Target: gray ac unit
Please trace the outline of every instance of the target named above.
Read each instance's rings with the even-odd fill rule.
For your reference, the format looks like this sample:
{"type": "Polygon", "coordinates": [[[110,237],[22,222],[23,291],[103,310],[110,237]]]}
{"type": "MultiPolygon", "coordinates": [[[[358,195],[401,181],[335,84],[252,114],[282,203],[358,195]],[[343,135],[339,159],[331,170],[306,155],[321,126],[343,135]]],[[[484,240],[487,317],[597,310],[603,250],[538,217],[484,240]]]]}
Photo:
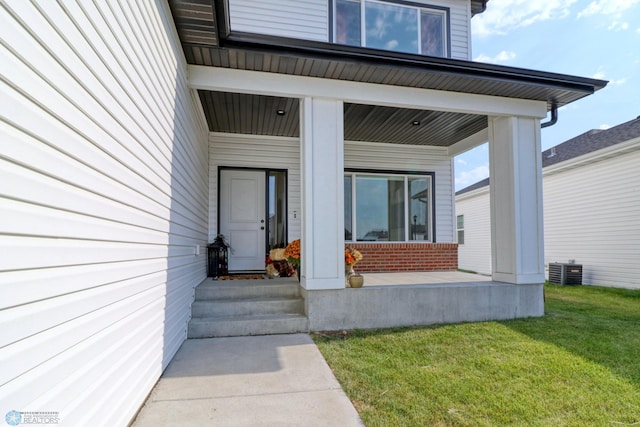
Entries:
{"type": "Polygon", "coordinates": [[[551,283],[563,285],[582,285],[582,265],[569,263],[549,263],[549,282],[551,283]]]}

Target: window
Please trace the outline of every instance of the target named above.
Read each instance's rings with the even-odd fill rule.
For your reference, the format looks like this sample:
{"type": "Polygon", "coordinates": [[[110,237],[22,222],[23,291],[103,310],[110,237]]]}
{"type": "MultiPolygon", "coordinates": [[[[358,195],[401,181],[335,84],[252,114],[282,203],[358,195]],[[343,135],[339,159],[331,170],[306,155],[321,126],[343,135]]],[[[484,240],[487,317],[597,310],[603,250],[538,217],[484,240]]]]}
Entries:
{"type": "Polygon", "coordinates": [[[391,241],[395,242],[414,241],[432,241],[432,175],[415,175],[360,173],[345,173],[344,185],[345,203],[345,241],[391,241]]]}
{"type": "Polygon", "coordinates": [[[274,171],[272,170],[268,172],[268,215],[269,213],[268,229],[269,249],[285,246],[287,242],[286,233],[287,233],[286,226],[287,226],[286,215],[287,211],[286,204],[287,191],[286,186],[287,179],[285,171],[274,171]]]}
{"type": "Polygon", "coordinates": [[[444,57],[448,55],[447,44],[448,10],[431,7],[425,7],[412,3],[397,3],[374,0],[334,0],[334,30],[333,39],[335,43],[433,56],[444,57]]]}
{"type": "Polygon", "coordinates": [[[457,236],[458,244],[464,244],[464,215],[458,215],[457,218],[457,236]]]}

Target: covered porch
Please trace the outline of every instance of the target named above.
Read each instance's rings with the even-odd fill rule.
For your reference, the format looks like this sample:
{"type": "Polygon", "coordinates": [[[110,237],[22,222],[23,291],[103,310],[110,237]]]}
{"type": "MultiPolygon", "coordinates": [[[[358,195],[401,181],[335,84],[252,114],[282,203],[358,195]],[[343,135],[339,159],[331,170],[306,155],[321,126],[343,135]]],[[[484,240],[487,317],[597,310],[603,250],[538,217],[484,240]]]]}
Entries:
{"type": "MultiPolygon", "coordinates": [[[[262,171],[282,170],[286,177],[286,207],[279,216],[286,220],[283,243],[301,238],[301,286],[308,292],[345,289],[344,246],[354,246],[366,256],[361,269],[366,272],[444,270],[455,271],[457,267],[457,249],[453,187],[453,157],[458,153],[489,140],[493,176],[497,176],[493,194],[492,229],[496,236],[492,250],[497,264],[493,280],[520,285],[541,284],[544,280],[542,257],[541,174],[539,155],[541,118],[547,113],[547,103],[536,100],[528,100],[332,79],[212,67],[190,66],[189,86],[198,90],[210,128],[210,239],[220,233],[228,235],[234,255],[246,253],[223,219],[235,208],[228,195],[241,194],[247,185],[228,190],[220,171],[231,169],[241,171],[243,181],[246,169],[262,171]],[[357,203],[360,179],[380,179],[386,185],[380,193],[386,204],[381,217],[387,222],[377,231],[373,225],[361,226],[372,212],[357,203]],[[414,199],[427,205],[426,214],[415,215],[411,209],[414,199]],[[411,184],[418,181],[426,186],[411,193],[411,184]]],[[[252,233],[258,235],[271,221],[265,221],[264,207],[254,208],[265,196],[252,194],[237,212],[256,211],[252,233]]],[[[260,251],[254,251],[257,262],[255,270],[262,267],[260,251]]],[[[363,199],[374,193],[363,191],[363,199]]]]}
{"type": "MultiPolygon", "coordinates": [[[[286,242],[301,238],[300,290],[304,312],[282,313],[287,320],[268,317],[244,318],[233,310],[228,324],[243,324],[241,335],[319,330],[361,329],[534,317],[544,315],[541,183],[540,152],[540,121],[548,110],[545,102],[356,82],[211,67],[191,66],[189,84],[200,93],[208,114],[240,126],[232,129],[214,127],[218,120],[210,120],[210,237],[223,232],[224,190],[216,180],[224,169],[285,170],[287,178],[286,242]],[[458,274],[453,183],[453,155],[489,139],[493,176],[499,177],[493,189],[493,258],[497,262],[492,279],[458,274]],[[358,227],[357,202],[346,193],[356,191],[359,177],[385,179],[389,183],[383,197],[388,201],[389,226],[372,241],[350,233],[352,226],[358,227]],[[412,197],[406,190],[416,175],[430,183],[428,223],[419,232],[426,240],[416,241],[406,219],[412,197]],[[345,288],[344,248],[352,244],[366,256],[360,269],[367,275],[363,289],[345,288]],[[392,209],[400,211],[393,219],[406,218],[392,240],[392,209]],[[443,270],[449,271],[403,276],[402,271],[443,270]],[[404,191],[397,204],[390,191],[404,191]],[[286,136],[277,133],[278,125],[292,132],[286,136]],[[395,271],[397,275],[379,276],[370,273],[395,271]],[[274,325],[269,329],[257,328],[256,322],[274,325]],[[351,188],[345,183],[350,172],[351,188]]],[[[202,330],[216,331],[225,320],[217,318],[218,326],[201,323],[202,330]]],[[[230,245],[240,254],[238,240],[231,234],[230,245]]],[[[254,217],[255,230],[262,230],[263,218],[254,217]]]]}

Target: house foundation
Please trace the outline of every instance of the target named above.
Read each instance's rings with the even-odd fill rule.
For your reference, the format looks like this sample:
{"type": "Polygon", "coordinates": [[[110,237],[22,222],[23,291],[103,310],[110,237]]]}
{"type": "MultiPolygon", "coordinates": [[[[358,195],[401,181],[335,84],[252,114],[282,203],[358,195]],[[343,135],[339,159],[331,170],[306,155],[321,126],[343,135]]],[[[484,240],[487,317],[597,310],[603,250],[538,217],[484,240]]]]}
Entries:
{"type": "Polygon", "coordinates": [[[511,319],[529,317],[539,317],[544,315],[543,284],[531,285],[517,285],[491,281],[480,282],[382,286],[366,286],[358,289],[324,290],[301,290],[305,302],[310,331],[328,330],[385,328],[395,327],[511,319]]]}

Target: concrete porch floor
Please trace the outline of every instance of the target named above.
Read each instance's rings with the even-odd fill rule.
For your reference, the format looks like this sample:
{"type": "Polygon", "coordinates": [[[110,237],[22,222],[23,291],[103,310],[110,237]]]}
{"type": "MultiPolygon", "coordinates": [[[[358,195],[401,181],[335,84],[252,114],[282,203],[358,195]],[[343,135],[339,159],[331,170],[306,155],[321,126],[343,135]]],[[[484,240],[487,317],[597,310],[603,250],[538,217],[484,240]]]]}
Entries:
{"type": "Polygon", "coordinates": [[[427,284],[456,283],[485,282],[492,281],[491,277],[482,275],[457,271],[430,271],[426,272],[402,272],[380,273],[360,273],[365,277],[364,286],[410,285],[427,284]]]}

